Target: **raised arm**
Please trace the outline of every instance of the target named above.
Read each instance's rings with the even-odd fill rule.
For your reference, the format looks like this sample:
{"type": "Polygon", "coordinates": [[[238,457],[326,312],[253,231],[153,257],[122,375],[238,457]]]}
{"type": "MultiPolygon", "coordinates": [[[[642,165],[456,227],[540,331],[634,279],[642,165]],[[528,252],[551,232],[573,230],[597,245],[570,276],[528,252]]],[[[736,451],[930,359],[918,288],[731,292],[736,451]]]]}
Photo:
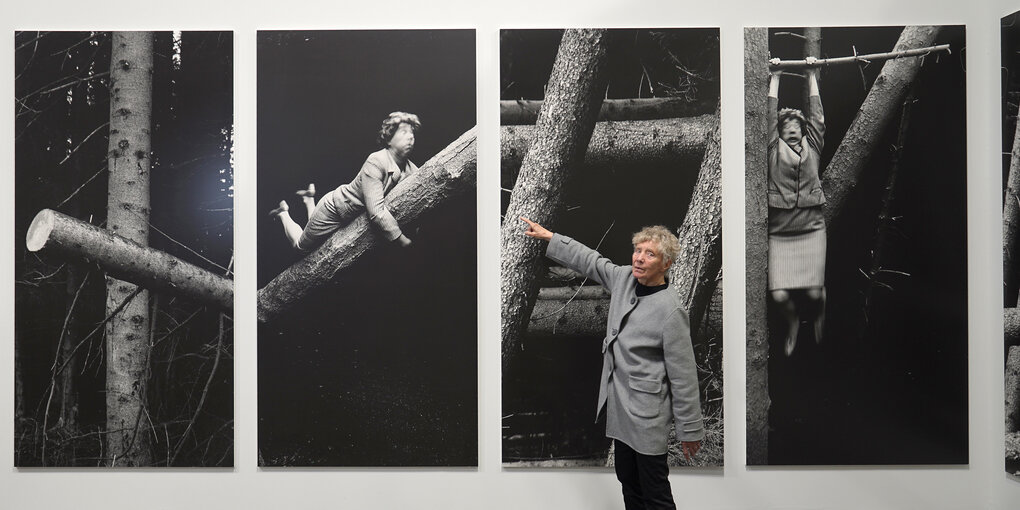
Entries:
{"type": "Polygon", "coordinates": [[[546,252],[546,256],[555,261],[588,277],[612,291],[609,284],[613,275],[622,272],[630,274],[629,270],[613,263],[609,259],[602,256],[596,251],[569,237],[553,233],[540,225],[524,217],[519,218],[529,225],[524,235],[549,242],[546,252]]]}
{"type": "Polygon", "coordinates": [[[806,107],[806,118],[807,122],[805,135],[809,143],[817,153],[821,154],[824,144],[824,137],[825,129],[823,108],[821,103],[818,83],[817,78],[819,70],[816,66],[807,68],[807,84],[809,92],[809,103],[806,107]]]}
{"type": "Polygon", "coordinates": [[[767,105],[767,125],[769,128],[768,145],[770,146],[777,142],[779,138],[778,113],[778,96],[781,76],[782,72],[775,70],[771,72],[768,96],[767,105]]]}

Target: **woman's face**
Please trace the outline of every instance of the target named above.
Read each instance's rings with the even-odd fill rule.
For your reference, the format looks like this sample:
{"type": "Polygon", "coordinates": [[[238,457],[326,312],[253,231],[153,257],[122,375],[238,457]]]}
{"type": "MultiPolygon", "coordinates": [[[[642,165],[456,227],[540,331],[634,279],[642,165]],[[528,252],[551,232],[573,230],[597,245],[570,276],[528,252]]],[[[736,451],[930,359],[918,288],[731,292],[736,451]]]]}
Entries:
{"type": "Polygon", "coordinates": [[[784,122],[780,132],[780,136],[788,145],[793,146],[799,145],[802,138],[802,131],[800,122],[792,119],[784,122]]]}
{"type": "Polygon", "coordinates": [[[413,149],[415,141],[414,131],[411,125],[405,123],[401,123],[388,143],[388,146],[394,150],[399,155],[403,157],[407,157],[413,149]]]}
{"type": "Polygon", "coordinates": [[[666,260],[662,257],[660,249],[657,242],[651,241],[644,241],[634,246],[634,251],[632,255],[632,274],[638,281],[644,285],[659,285],[664,281],[665,275],[673,261],[671,260],[666,260]]]}

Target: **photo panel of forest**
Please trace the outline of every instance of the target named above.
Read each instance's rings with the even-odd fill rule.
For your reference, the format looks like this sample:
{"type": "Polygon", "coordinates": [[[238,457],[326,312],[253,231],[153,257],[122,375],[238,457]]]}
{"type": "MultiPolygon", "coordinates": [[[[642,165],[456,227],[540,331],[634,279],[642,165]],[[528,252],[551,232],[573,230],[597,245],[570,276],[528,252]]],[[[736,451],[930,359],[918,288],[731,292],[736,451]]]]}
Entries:
{"type": "Polygon", "coordinates": [[[15,428],[15,466],[106,467],[233,466],[233,38],[231,32],[22,32],[15,33],[15,428]]]}
{"type": "Polygon", "coordinates": [[[745,163],[747,363],[747,462],[751,465],[835,465],[964,464],[968,463],[966,155],[965,31],[963,26],[908,26],[900,27],[745,28],[745,163]]]}
{"type": "Polygon", "coordinates": [[[473,30],[336,30],[332,31],[260,31],[257,36],[258,280],[258,369],[259,465],[266,466],[477,466],[477,374],[476,95],[475,34],[473,30]]]}
{"type": "Polygon", "coordinates": [[[1020,132],[1017,121],[1020,104],[1020,11],[1001,18],[1001,54],[1002,76],[1001,97],[1002,133],[1003,257],[1004,321],[1005,465],[1006,473],[1020,477],[1020,312],[1017,307],[1020,290],[1020,264],[1018,238],[1020,227],[1020,164],[1020,132]]]}
{"type": "MultiPolygon", "coordinates": [[[[630,267],[635,247],[631,237],[645,226],[660,225],[679,239],[680,247],[666,275],[666,292],[679,295],[680,308],[689,318],[689,327],[678,333],[693,353],[688,375],[672,374],[674,382],[683,379],[692,397],[673,400],[700,411],[704,427],[700,451],[690,460],[685,459],[669,405],[670,375],[648,383],[648,397],[666,405],[647,420],[666,441],[668,466],[721,466],[723,462],[722,373],[721,173],[719,113],[720,85],[719,29],[669,29],[553,30],[501,30],[500,38],[502,372],[503,464],[509,467],[614,466],[615,448],[607,433],[607,411],[598,412],[605,364],[630,355],[617,351],[631,348],[607,327],[613,295],[599,282],[546,257],[548,243],[524,235],[523,216],[596,251],[617,266],[630,267]]],[[[659,344],[648,351],[659,367],[677,351],[659,344]]],[[[622,407],[615,401],[607,406],[615,418],[622,407]]],[[[629,375],[613,373],[618,381],[629,375]]]]}

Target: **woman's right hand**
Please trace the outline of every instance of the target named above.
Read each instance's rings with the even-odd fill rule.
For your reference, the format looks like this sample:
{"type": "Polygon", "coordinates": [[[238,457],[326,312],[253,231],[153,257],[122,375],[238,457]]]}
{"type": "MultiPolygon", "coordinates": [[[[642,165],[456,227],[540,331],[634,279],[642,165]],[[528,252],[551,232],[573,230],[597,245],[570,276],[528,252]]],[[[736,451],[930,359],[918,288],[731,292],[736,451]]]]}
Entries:
{"type": "Polygon", "coordinates": [[[540,225],[522,216],[520,220],[528,224],[528,229],[523,233],[527,236],[549,242],[553,238],[553,233],[540,225]]]}

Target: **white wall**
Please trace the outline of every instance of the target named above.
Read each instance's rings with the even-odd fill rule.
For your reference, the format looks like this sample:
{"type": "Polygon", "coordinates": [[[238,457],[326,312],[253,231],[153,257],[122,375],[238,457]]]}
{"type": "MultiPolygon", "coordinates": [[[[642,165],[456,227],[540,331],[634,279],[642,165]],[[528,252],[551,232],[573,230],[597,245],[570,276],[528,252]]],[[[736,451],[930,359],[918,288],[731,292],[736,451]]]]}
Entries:
{"type": "MultiPolygon", "coordinates": [[[[634,27],[681,26],[721,27],[724,206],[725,333],[726,468],[720,470],[676,471],[671,478],[680,508],[717,509],[914,509],[1020,509],[1020,480],[1009,479],[1002,470],[1003,428],[999,124],[999,17],[1020,8],[1020,0],[849,1],[627,1],[589,0],[497,2],[489,6],[465,0],[364,2],[352,7],[324,6],[301,0],[268,1],[140,0],[118,4],[69,0],[32,1],[12,0],[0,7],[0,95],[6,99],[0,126],[0,159],[5,162],[0,212],[0,336],[0,508],[123,508],[140,504],[148,508],[423,508],[468,509],[554,508],[558,510],[623,508],[617,482],[610,471],[505,471],[501,469],[498,256],[498,28],[586,26],[634,27]],[[256,29],[365,28],[476,28],[478,45],[479,177],[479,459],[478,469],[259,470],[256,465],[255,259],[238,257],[236,332],[236,467],[232,470],[19,470],[13,468],[13,153],[13,31],[17,29],[234,29],[236,51],[236,252],[255,253],[255,33],[256,29]],[[968,93],[970,340],[970,465],[961,467],[833,468],[745,468],[744,463],[744,358],[743,277],[743,230],[742,27],[751,26],[896,25],[901,24],[967,24],[968,93]]],[[[880,434],[881,428],[860,433],[880,434]]]]}

